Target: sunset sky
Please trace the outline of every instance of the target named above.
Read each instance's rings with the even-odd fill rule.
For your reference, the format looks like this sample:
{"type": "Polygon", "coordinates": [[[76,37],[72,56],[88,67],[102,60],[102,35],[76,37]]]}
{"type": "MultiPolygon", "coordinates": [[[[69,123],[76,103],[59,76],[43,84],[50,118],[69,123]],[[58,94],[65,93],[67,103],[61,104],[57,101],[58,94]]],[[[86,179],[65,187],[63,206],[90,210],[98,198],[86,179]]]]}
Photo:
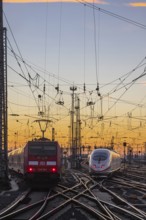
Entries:
{"type": "MultiPolygon", "coordinates": [[[[48,2],[46,3],[53,2],[78,2],[75,0],[61,0],[63,1],[55,0],[3,0],[4,3],[44,3],[48,2]]],[[[127,6],[128,5],[135,7],[146,7],[146,2],[141,2],[135,1],[125,1],[125,3],[127,2],[127,6]]],[[[88,2],[93,3],[93,2],[97,4],[111,4],[107,1],[102,0],[98,0],[94,1],[90,0],[85,1],[88,2]]]]}
{"type": "Polygon", "coordinates": [[[38,123],[34,121],[40,118],[37,113],[43,110],[52,121],[46,133],[50,138],[52,126],[56,128],[56,136],[62,145],[68,145],[68,140],[70,120],[71,100],[71,95],[70,86],[77,86],[77,93],[80,100],[82,128],[82,144],[101,145],[105,145],[110,143],[112,136],[119,147],[125,139],[130,144],[136,145],[146,142],[145,134],[146,126],[145,118],[146,114],[146,80],[145,76],[146,68],[146,1],[141,2],[128,0],[122,1],[113,0],[97,1],[73,1],[17,0],[4,0],[3,8],[4,12],[4,24],[7,28],[8,40],[8,90],[9,96],[8,100],[9,112],[9,146],[20,145],[36,134],[40,135],[38,123]],[[99,83],[99,91],[101,96],[98,95],[96,89],[99,83]],[[94,104],[94,106],[87,105],[91,100],[94,104]],[[86,86],[86,91],[82,90],[84,82],[86,86]],[[59,101],[64,101],[64,105],[58,105],[59,101]],[[59,92],[54,88],[59,85],[59,92]],[[100,120],[100,116],[103,116],[103,120],[100,120]],[[42,95],[39,100],[38,95],[42,95]],[[44,88],[45,83],[45,91],[43,94],[44,88]]]}

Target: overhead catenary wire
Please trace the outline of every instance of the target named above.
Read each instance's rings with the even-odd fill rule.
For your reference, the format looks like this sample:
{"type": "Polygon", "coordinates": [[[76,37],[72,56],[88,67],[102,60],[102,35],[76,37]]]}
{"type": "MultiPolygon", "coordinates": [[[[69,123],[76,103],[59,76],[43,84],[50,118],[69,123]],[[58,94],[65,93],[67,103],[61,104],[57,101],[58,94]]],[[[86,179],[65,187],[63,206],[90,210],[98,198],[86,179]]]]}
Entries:
{"type": "MultiPolygon", "coordinates": [[[[130,86],[127,88],[128,89],[124,91],[115,102],[104,114],[104,115],[108,114],[106,113],[109,112],[116,104],[121,98],[122,96],[123,98],[123,96],[133,85],[133,83],[134,85],[137,79],[138,81],[138,78],[134,80],[132,80],[132,82],[128,84],[130,86]]],[[[142,72],[141,76],[144,75],[142,72]]],[[[146,76],[146,73],[145,74],[146,76]]]]}
{"type": "Polygon", "coordinates": [[[44,47],[45,49],[44,54],[45,52],[44,65],[44,80],[45,78],[46,70],[47,56],[47,45],[48,31],[48,1],[46,4],[46,10],[45,25],[45,43],[44,47]]]}
{"type": "MultiPolygon", "coordinates": [[[[19,74],[20,76],[24,78],[27,82],[32,93],[35,101],[38,107],[37,101],[35,97],[31,87],[30,84],[31,84],[30,79],[32,79],[29,73],[24,61],[23,60],[21,53],[19,52],[20,54],[21,60],[22,58],[23,64],[24,64],[26,69],[28,73],[28,77],[30,78],[27,79],[26,75],[25,75],[20,63],[18,60],[16,55],[15,54],[11,44],[9,40],[8,41],[9,43],[11,48],[11,52],[13,53],[15,58],[22,73],[23,74],[19,74]]],[[[18,50],[19,51],[19,47],[18,50]]]]}
{"type": "Polygon", "coordinates": [[[87,1],[83,0],[75,0],[78,2],[82,4],[86,4],[86,6],[90,8],[94,8],[94,9],[99,11],[103,13],[116,18],[123,21],[138,27],[144,29],[146,29],[146,25],[145,25],[141,23],[125,17],[123,16],[121,16],[117,14],[101,8],[95,5],[96,4],[88,3],[87,1]]]}
{"type": "Polygon", "coordinates": [[[42,111],[44,112],[46,108],[45,105],[46,100],[45,99],[45,95],[46,89],[45,85],[46,75],[46,71],[47,57],[47,49],[48,43],[47,45],[48,33],[48,5],[49,5],[47,1],[46,6],[46,10],[45,25],[45,42],[44,47],[45,49],[44,54],[45,52],[44,65],[44,79],[43,92],[43,96],[42,111]]]}
{"type": "Polygon", "coordinates": [[[120,81],[120,82],[115,89],[108,93],[109,94],[115,93],[116,92],[124,88],[125,90],[129,89],[126,87],[131,84],[133,82],[135,82],[139,79],[145,76],[146,74],[145,70],[144,72],[141,73],[140,76],[139,76],[136,78],[127,83],[122,84],[124,83],[122,82],[126,80],[125,79],[123,80],[119,79],[120,81]]]}
{"type": "Polygon", "coordinates": [[[59,42],[58,47],[59,47],[58,56],[58,72],[57,70],[58,74],[58,85],[59,87],[59,82],[60,68],[61,53],[61,39],[62,25],[62,0],[60,3],[60,12],[59,27],[59,36],[58,34],[59,38],[59,42]]]}
{"type": "Polygon", "coordinates": [[[142,63],[146,60],[146,57],[144,57],[136,66],[136,67],[127,73],[121,76],[116,80],[113,81],[107,84],[104,85],[108,85],[116,81],[120,81],[119,84],[115,85],[117,86],[110,91],[112,92],[109,92],[109,94],[113,92],[112,91],[114,92],[119,90],[118,86],[119,87],[122,83],[123,84],[122,88],[125,87],[124,81],[129,77],[138,69],[145,65],[146,65],[146,63],[142,63]]]}
{"type": "MultiPolygon", "coordinates": [[[[97,48],[96,37],[97,39],[96,32],[96,23],[95,12],[94,7],[93,8],[93,18],[94,32],[94,46],[95,60],[95,69],[96,77],[97,85],[99,85],[98,78],[97,63],[97,48]]],[[[93,6],[94,6],[94,0],[93,1],[93,6]]]]}
{"type": "MultiPolygon", "coordinates": [[[[109,93],[109,94],[113,94],[112,93],[117,91],[120,89],[118,88],[123,82],[124,84],[125,79],[131,75],[133,73],[139,68],[145,65],[145,63],[143,63],[146,58],[145,56],[136,67],[129,72],[125,74],[124,74],[117,79],[114,80],[108,83],[106,83],[100,87],[101,89],[105,87],[106,86],[111,85],[119,81],[120,79],[120,81],[116,86],[116,87],[112,89],[109,93]]],[[[43,79],[44,81],[43,77],[40,76],[42,75],[37,74],[39,73],[35,71],[37,70],[34,70],[34,68],[27,63],[23,60],[22,59],[23,64],[25,62],[25,63],[30,69],[34,71],[35,74],[36,74],[35,77],[34,77],[32,78],[31,76],[32,80],[33,78],[35,79],[38,76],[43,79]]],[[[67,80],[60,78],[60,80],[68,84],[68,85],[72,85],[72,82],[68,82],[67,80]]],[[[55,77],[57,79],[59,78],[53,74],[47,72],[47,74],[51,75],[51,77],[55,77]]],[[[17,54],[13,51],[10,52],[15,53],[15,54],[14,58],[16,56],[20,58],[21,61],[21,58],[17,55],[15,55],[17,54]]],[[[39,71],[43,71],[44,70],[40,69],[40,67],[37,67],[39,71]]],[[[71,94],[69,92],[65,92],[64,90],[64,94],[65,93],[71,94]]],[[[52,84],[52,85],[55,89],[55,85],[52,84]]],[[[122,89],[125,85],[121,87],[119,88],[122,89]]],[[[82,86],[81,88],[78,84],[78,88],[79,86],[82,90],[82,86]]],[[[28,81],[29,83],[29,80],[28,81]]],[[[88,90],[89,92],[89,89],[88,90]]]]}
{"type": "MultiPolygon", "coordinates": [[[[109,94],[112,94],[118,92],[118,91],[126,88],[126,86],[128,86],[127,91],[129,87],[133,82],[133,84],[137,84],[136,83],[140,78],[144,76],[144,74],[139,75],[141,76],[136,77],[129,82],[127,83],[126,81],[130,75],[125,76],[123,75],[114,82],[118,82],[118,85],[115,86],[118,86],[114,88],[110,91],[111,93],[109,94]]],[[[35,86],[35,83],[33,81],[33,80],[38,78],[36,77],[39,76],[40,77],[38,73],[38,75],[37,74],[33,77],[34,76],[30,74],[30,77],[26,77],[28,79],[28,83],[29,83],[29,79],[32,79],[31,84],[31,86],[33,82],[34,84],[35,86]]],[[[59,83],[62,80],[60,76],[58,78],[57,74],[58,74],[57,72],[56,76],[52,74],[52,75],[45,70],[49,76],[52,76],[53,78],[58,80],[59,83]]],[[[18,65],[20,64],[21,66],[21,62],[23,63],[24,65],[24,62],[26,66],[30,68],[28,65],[21,56],[19,56],[20,58],[21,59],[19,60],[17,55],[18,62],[19,63],[18,65]],[[20,61],[22,62],[19,61],[22,60],[20,61]]],[[[43,81],[43,82],[40,82],[38,88],[36,84],[36,91],[37,90],[41,88],[39,88],[43,83],[44,81],[44,78],[41,78],[43,81]]],[[[69,80],[65,80],[63,81],[67,83],[67,87],[69,84],[69,80]]],[[[50,104],[52,104],[56,99],[55,100],[56,96],[54,99],[50,99],[52,100],[50,104]]],[[[121,101],[121,98],[117,98],[118,102],[121,101]]],[[[51,84],[52,84],[52,87],[54,87],[54,84],[49,82],[46,82],[51,84]]],[[[33,69],[35,74],[36,69],[32,68],[32,71],[33,69]]],[[[136,69],[132,70],[131,77],[132,75],[132,73],[136,71],[134,70],[136,69]]],[[[107,97],[106,96],[106,94],[104,95],[103,93],[103,98],[107,97]]],[[[44,70],[42,69],[40,70],[44,72],[44,70]]],[[[107,86],[107,84],[106,84],[102,86],[107,86]]],[[[84,3],[84,8],[86,8],[85,5],[84,3]]],[[[95,46],[99,48],[97,45],[95,46]]],[[[141,64],[141,66],[143,65],[145,64],[141,64]]],[[[100,9],[99,12],[101,12],[100,9]]],[[[98,63],[97,63],[97,67],[98,65],[98,63]]],[[[22,76],[24,75],[22,74],[21,74],[22,76]]],[[[111,83],[108,84],[111,85],[111,83]]],[[[98,62],[98,59],[97,57],[97,59],[98,62]]],[[[140,66],[137,68],[138,69],[140,66]]],[[[44,90],[39,90],[42,91],[44,90]]],[[[98,54],[97,55],[98,58],[98,54]]],[[[29,73],[29,71],[27,72],[29,73]]],[[[29,76],[29,74],[27,75],[29,76]]],[[[71,84],[73,84],[72,82],[71,84]]],[[[94,90],[93,92],[95,92],[94,90]]],[[[13,54],[14,56],[14,53],[13,54]]],[[[16,56],[16,53],[15,54],[16,56]]],[[[59,68],[58,69],[59,71],[59,68]]],[[[98,73],[98,70],[97,71],[98,73]]],[[[101,89],[101,86],[100,87],[101,89]]]]}
{"type": "MultiPolygon", "coordinates": [[[[4,10],[3,12],[4,16],[6,20],[8,26],[11,34],[14,41],[19,54],[22,60],[23,60],[23,58],[20,50],[14,35],[8,20],[5,13],[4,14],[4,10]]],[[[27,69],[26,65],[25,67],[30,78],[29,71],[27,69]]],[[[9,42],[9,43],[11,47],[12,50],[12,47],[10,41],[9,42]]],[[[24,64],[25,66],[25,63],[24,64]]],[[[24,72],[23,73],[24,75],[24,72]]]]}
{"type": "MultiPolygon", "coordinates": [[[[27,67],[27,66],[24,60],[23,59],[23,58],[17,43],[12,30],[10,26],[7,18],[4,12],[5,18],[11,33],[17,49],[20,57],[28,74],[28,80],[26,76],[27,75],[25,75],[20,63],[19,63],[15,53],[14,52],[14,51],[10,42],[11,41],[8,41],[10,45],[11,49],[11,51],[12,51],[14,55],[16,60],[17,60],[18,65],[20,68],[23,74],[23,77],[27,82],[31,91],[37,106],[38,106],[39,112],[40,110],[40,106],[39,106],[36,98],[34,94],[34,92],[31,87],[31,83],[30,80],[32,79],[27,67]]],[[[43,91],[44,93],[44,90],[43,91]]]]}
{"type": "MultiPolygon", "coordinates": [[[[42,79],[44,80],[44,78],[37,72],[45,73],[44,72],[45,70],[42,68],[36,65],[31,63],[32,65],[29,65],[31,64],[27,64],[31,62],[29,61],[27,61],[27,62],[21,59],[21,57],[14,52],[14,51],[9,48],[8,47],[13,54],[15,53],[15,54],[14,57],[15,59],[15,55],[18,59],[20,59],[21,62],[25,63],[25,65],[27,65],[35,74],[34,78],[30,77],[33,79],[34,79],[38,76],[42,79]],[[33,65],[35,67],[33,67],[31,66],[33,65]]],[[[59,76],[59,81],[61,81],[65,83],[69,86],[71,86],[75,83],[64,78],[59,76]]],[[[51,77],[57,80],[58,80],[58,75],[53,73],[50,73],[50,72],[46,70],[46,76],[47,75],[49,76],[49,80],[51,77]]],[[[49,84],[53,86],[55,89],[55,85],[51,84],[50,81],[45,80],[49,84]]]]}
{"type": "MultiPolygon", "coordinates": [[[[49,107],[53,102],[57,102],[56,101],[57,94],[55,94],[55,97],[53,97],[48,93],[46,93],[47,98],[48,96],[52,101],[51,103],[50,101],[49,107]]],[[[21,74],[21,73],[18,72],[8,65],[8,67],[20,76],[23,77],[21,74]]],[[[43,92],[43,89],[39,88],[34,85],[32,84],[35,88],[36,87],[36,89],[37,89],[42,92],[43,92]]],[[[65,106],[62,107],[65,108],[68,110],[69,110],[69,108],[65,106]]],[[[23,78],[26,80],[28,79],[23,78]]],[[[34,92],[34,91],[33,90],[33,92],[34,92]]]]}
{"type": "MultiPolygon", "coordinates": [[[[23,77],[21,74],[21,73],[18,72],[10,66],[8,64],[8,67],[20,76],[23,77]]],[[[46,94],[48,97],[55,101],[56,101],[55,98],[52,97],[48,94],[46,94]]],[[[42,92],[43,92],[43,89],[39,88],[34,85],[34,86],[42,92]]],[[[28,81],[25,77],[24,79],[28,82],[28,81]]],[[[55,96],[56,96],[56,95],[55,94],[55,96]]]]}
{"type": "Polygon", "coordinates": [[[86,87],[85,83],[86,79],[86,67],[85,69],[86,65],[86,5],[84,5],[83,9],[84,7],[84,37],[83,35],[84,43],[84,49],[83,53],[84,61],[84,69],[83,67],[84,75],[84,84],[83,88],[84,92],[86,91],[86,87]]]}
{"type": "MultiPolygon", "coordinates": [[[[139,68],[140,63],[141,64],[140,68],[143,64],[142,65],[142,61],[136,66],[137,67],[133,69],[130,73],[134,71],[138,68],[139,68]]],[[[127,76],[124,78],[125,81],[125,78],[128,78],[126,77],[130,75],[129,73],[125,75],[127,76]]],[[[129,83],[127,84],[126,84],[122,87],[120,87],[121,90],[124,86],[125,88],[125,85],[131,84],[129,83]]],[[[142,73],[141,78],[143,75],[142,73]]],[[[143,61],[145,59],[144,57],[143,61]]],[[[115,93],[116,91],[116,90],[114,91],[115,93]]],[[[118,80],[118,79],[117,78],[117,80],[118,80]]],[[[135,82],[136,82],[136,81],[135,80],[135,82]]],[[[119,82],[119,84],[120,84],[120,83],[119,82]]],[[[117,91],[118,91],[119,90],[117,90],[117,91]]],[[[108,95],[109,95],[109,94],[108,93],[108,95]]],[[[104,96],[105,98],[105,95],[104,96]]],[[[120,100],[120,99],[119,98],[119,100],[120,100]]]]}

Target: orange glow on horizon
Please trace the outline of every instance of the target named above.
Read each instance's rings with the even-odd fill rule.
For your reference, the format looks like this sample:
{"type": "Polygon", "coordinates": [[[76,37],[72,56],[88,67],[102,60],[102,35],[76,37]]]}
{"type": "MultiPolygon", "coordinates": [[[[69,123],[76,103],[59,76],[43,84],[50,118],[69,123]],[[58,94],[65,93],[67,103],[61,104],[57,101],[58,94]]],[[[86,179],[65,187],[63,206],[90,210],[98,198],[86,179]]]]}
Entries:
{"type": "Polygon", "coordinates": [[[129,3],[130,6],[135,7],[146,7],[146,2],[136,2],[132,3],[129,3]]]}
{"type": "MultiPolygon", "coordinates": [[[[78,3],[78,1],[76,0],[3,0],[4,3],[51,3],[55,2],[53,3],[60,2],[66,2],[70,3],[68,2],[74,3],[78,3]]],[[[99,4],[108,4],[103,0],[96,0],[94,3],[99,4]]],[[[89,3],[93,3],[93,2],[93,0],[88,0],[85,2],[89,3]]]]}

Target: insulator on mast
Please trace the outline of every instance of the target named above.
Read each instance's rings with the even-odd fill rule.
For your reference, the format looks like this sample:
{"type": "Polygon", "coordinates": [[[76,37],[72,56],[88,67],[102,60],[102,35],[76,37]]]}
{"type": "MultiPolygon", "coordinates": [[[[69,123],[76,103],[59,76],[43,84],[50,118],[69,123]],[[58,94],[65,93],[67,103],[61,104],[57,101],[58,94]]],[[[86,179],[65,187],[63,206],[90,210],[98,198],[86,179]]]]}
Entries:
{"type": "Polygon", "coordinates": [[[85,94],[86,91],[86,86],[84,82],[84,87],[83,88],[85,94]]]}
{"type": "Polygon", "coordinates": [[[59,84],[56,84],[58,85],[54,88],[58,91],[56,92],[59,93],[59,84]]]}
{"type": "Polygon", "coordinates": [[[60,93],[60,97],[58,101],[55,103],[59,105],[64,105],[63,97],[62,96],[63,92],[61,90],[60,93]]]}
{"type": "Polygon", "coordinates": [[[98,96],[102,96],[101,95],[99,91],[99,83],[97,83],[97,88],[96,88],[98,96]]]}
{"type": "Polygon", "coordinates": [[[43,89],[44,95],[45,93],[45,89],[46,91],[45,87],[45,83],[43,89]]]}

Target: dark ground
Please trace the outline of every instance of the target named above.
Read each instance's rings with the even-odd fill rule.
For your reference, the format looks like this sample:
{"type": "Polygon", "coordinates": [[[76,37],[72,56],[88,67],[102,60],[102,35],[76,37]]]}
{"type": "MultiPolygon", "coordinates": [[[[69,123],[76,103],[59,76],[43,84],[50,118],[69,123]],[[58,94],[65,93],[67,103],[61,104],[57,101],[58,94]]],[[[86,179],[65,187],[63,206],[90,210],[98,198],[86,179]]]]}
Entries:
{"type": "Polygon", "coordinates": [[[1,210],[7,207],[8,207],[8,205],[15,201],[18,197],[20,195],[27,189],[27,187],[25,183],[25,182],[20,179],[14,179],[16,180],[12,179],[14,180],[9,179],[9,183],[7,184],[0,184],[0,213],[1,211],[1,210]],[[12,181],[15,181],[16,183],[15,185],[18,187],[14,188],[13,187],[12,181]]]}
{"type": "MultiPolygon", "coordinates": [[[[54,187],[56,183],[56,182],[51,181],[42,183],[42,179],[41,181],[34,184],[30,183],[29,184],[25,182],[23,178],[18,176],[14,173],[11,173],[11,177],[9,180],[9,184],[4,184],[0,186],[0,212],[2,212],[2,208],[3,209],[7,208],[10,204],[15,202],[22,194],[25,191],[29,189],[27,188],[31,188],[35,190],[40,190],[41,187],[41,190],[45,190],[49,188],[52,188],[52,183],[54,187]]],[[[74,185],[75,181],[69,171],[66,171],[61,180],[61,184],[68,187],[70,186],[71,187],[74,185]]]]}

